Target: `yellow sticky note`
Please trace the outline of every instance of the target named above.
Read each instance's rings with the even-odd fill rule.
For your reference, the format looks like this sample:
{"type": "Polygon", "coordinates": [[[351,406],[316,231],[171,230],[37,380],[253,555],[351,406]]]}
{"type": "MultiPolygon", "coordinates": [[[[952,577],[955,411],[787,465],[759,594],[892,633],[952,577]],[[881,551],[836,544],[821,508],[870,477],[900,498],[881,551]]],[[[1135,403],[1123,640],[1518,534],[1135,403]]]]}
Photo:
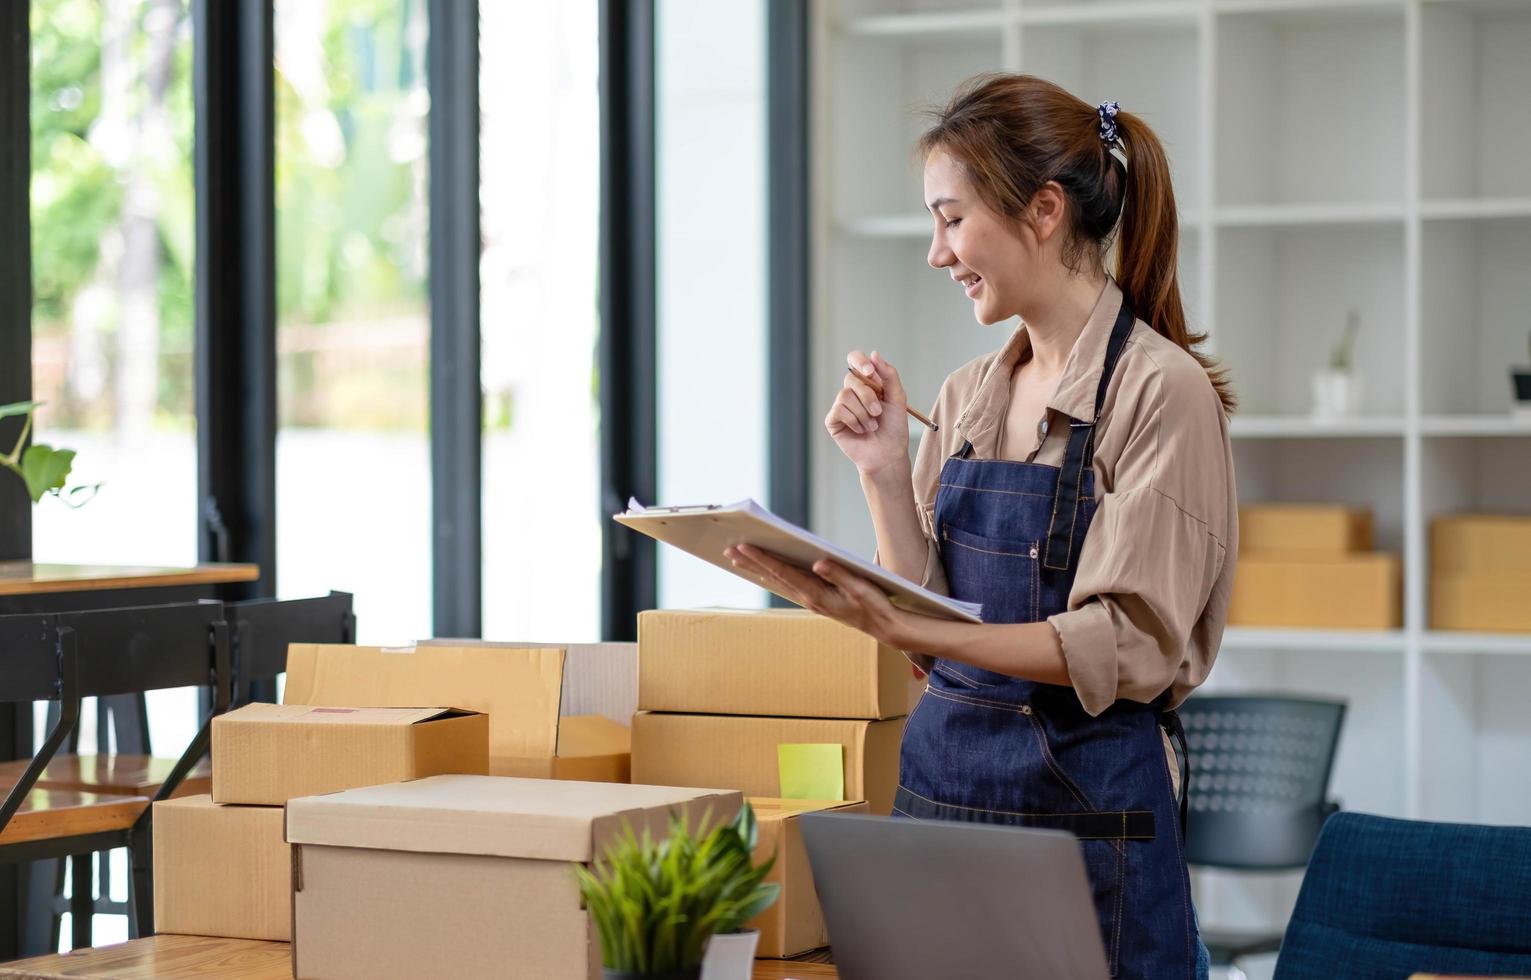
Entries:
{"type": "Polygon", "coordinates": [[[844,792],[843,746],[838,743],[814,743],[810,744],[778,744],[780,797],[787,799],[841,801],[845,799],[844,792]]]}

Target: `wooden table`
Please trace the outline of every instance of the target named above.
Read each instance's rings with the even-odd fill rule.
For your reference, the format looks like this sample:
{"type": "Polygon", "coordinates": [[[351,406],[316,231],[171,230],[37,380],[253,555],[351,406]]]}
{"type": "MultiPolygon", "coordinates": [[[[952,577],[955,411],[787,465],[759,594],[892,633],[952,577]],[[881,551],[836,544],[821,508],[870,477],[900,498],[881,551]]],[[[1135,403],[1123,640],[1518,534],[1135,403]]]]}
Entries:
{"type": "MultiPolygon", "coordinates": [[[[100,980],[186,980],[193,977],[208,980],[286,980],[291,977],[290,947],[286,943],[184,936],[158,935],[122,944],[0,964],[0,978],[25,978],[29,980],[53,980],[57,978],[96,978],[100,980]]],[[[814,980],[839,976],[832,965],[758,959],[754,973],[755,980],[814,980]]]]}
{"type": "MultiPolygon", "coordinates": [[[[50,564],[27,561],[0,562],[0,597],[56,595],[62,593],[97,592],[211,586],[253,581],[259,578],[259,568],[252,564],[212,563],[183,568],[172,567],[50,564]]],[[[71,609],[90,608],[90,604],[66,606],[71,609]]],[[[24,611],[7,607],[4,612],[24,611]]]]}
{"type": "MultiPolygon", "coordinates": [[[[0,615],[23,613],[51,613],[235,597],[230,590],[259,579],[259,568],[251,564],[215,563],[183,568],[146,566],[77,565],[0,561],[0,615]]],[[[23,949],[22,910],[32,906],[32,920],[37,920],[36,902],[52,896],[51,874],[38,874],[37,889],[29,888],[29,875],[11,865],[0,867],[0,960],[10,959],[23,949]]],[[[30,758],[33,750],[31,712],[12,704],[0,703],[0,761],[30,758]]],[[[141,720],[113,710],[118,751],[143,755],[141,720]]],[[[31,929],[32,949],[46,948],[46,921],[31,929]]]]}

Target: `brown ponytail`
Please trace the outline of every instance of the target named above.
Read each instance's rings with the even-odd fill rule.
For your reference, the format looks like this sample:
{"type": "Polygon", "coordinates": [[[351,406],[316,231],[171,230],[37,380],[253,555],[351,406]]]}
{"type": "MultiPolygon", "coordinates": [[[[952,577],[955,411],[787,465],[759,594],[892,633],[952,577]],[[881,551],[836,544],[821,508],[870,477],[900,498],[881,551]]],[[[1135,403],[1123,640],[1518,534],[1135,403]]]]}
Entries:
{"type": "Polygon", "coordinates": [[[1188,329],[1178,283],[1178,217],[1167,160],[1162,144],[1143,119],[1121,110],[1113,117],[1128,163],[1125,167],[1101,138],[1097,110],[1051,82],[1029,75],[996,73],[978,76],[963,85],[917,144],[922,156],[940,147],[960,161],[978,194],[995,213],[1019,222],[1037,189],[1055,180],[1069,197],[1070,225],[1063,258],[1074,271],[1085,261],[1101,267],[1115,233],[1117,248],[1115,277],[1136,316],[1191,355],[1204,367],[1226,413],[1231,415],[1237,403],[1225,370],[1197,348],[1206,338],[1188,329]]]}

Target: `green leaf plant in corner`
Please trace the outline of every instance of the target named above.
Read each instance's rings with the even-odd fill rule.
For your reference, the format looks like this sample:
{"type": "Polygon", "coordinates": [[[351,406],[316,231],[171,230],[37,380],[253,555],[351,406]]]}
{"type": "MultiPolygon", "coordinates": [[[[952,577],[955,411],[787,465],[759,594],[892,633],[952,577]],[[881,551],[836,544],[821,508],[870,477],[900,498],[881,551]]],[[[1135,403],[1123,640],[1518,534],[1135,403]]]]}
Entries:
{"type": "MultiPolygon", "coordinates": [[[[755,813],[746,802],[731,823],[719,825],[700,838],[694,835],[683,818],[671,812],[668,837],[657,842],[646,828],[640,836],[628,824],[589,869],[576,865],[574,869],[584,905],[593,918],[601,943],[606,977],[693,980],[698,976],[711,935],[737,931],[777,900],[780,885],[763,881],[776,861],[775,856],[757,866],[752,858],[757,841],[755,813]]],[[[711,823],[705,814],[699,826],[711,823]]]]}
{"type": "Polygon", "coordinates": [[[19,436],[10,453],[0,454],[0,467],[11,471],[24,481],[30,498],[35,505],[46,494],[51,494],[73,508],[81,506],[94,496],[101,484],[78,485],[65,489],[75,456],[74,450],[59,449],[39,443],[27,446],[27,439],[32,430],[34,413],[43,403],[31,401],[0,405],[0,420],[21,415],[25,419],[19,436]]]}

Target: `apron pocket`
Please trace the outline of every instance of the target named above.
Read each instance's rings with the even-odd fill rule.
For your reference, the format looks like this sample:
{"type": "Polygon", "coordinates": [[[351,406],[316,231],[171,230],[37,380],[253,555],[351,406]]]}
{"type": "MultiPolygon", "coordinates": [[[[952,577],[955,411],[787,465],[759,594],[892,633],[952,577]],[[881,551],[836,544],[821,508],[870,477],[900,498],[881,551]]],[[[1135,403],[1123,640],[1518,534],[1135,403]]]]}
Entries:
{"type": "MultiPolygon", "coordinates": [[[[946,523],[941,529],[943,559],[949,579],[982,584],[977,594],[962,594],[960,598],[981,602],[984,608],[984,621],[992,623],[1018,623],[1033,622],[1039,620],[1039,544],[1033,541],[1023,542],[978,535],[946,523]]],[[[1013,683],[1016,678],[974,667],[948,662],[964,679],[981,687],[1013,683]]]]}

